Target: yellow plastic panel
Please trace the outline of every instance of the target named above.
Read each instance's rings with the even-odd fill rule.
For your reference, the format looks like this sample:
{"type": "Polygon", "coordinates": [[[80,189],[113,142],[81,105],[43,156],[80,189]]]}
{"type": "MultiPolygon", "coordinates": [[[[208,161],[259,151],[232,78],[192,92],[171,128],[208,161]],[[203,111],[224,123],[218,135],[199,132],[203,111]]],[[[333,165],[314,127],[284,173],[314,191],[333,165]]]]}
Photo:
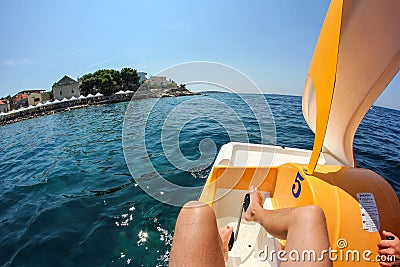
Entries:
{"type": "Polygon", "coordinates": [[[237,190],[249,190],[250,186],[255,186],[261,191],[270,192],[271,197],[274,191],[277,170],[275,168],[259,167],[243,167],[221,166],[215,166],[212,170],[207,181],[199,200],[202,202],[212,205],[214,198],[215,190],[219,188],[237,190]]]}
{"type": "MultiPolygon", "coordinates": [[[[360,206],[357,197],[357,193],[371,193],[375,200],[379,215],[380,227],[379,231],[387,230],[400,235],[400,205],[397,196],[389,184],[377,174],[369,170],[334,166],[317,166],[313,176],[306,175],[303,170],[305,165],[286,164],[279,167],[273,200],[277,209],[282,208],[295,207],[313,204],[320,206],[325,211],[330,242],[332,249],[340,251],[337,245],[338,240],[345,239],[348,245],[343,249],[343,253],[353,250],[357,250],[361,253],[367,250],[374,252],[369,258],[374,259],[377,254],[377,244],[381,238],[380,232],[369,232],[363,228],[360,206]]],[[[369,262],[361,261],[335,261],[334,266],[363,266],[367,265],[376,266],[376,262],[369,262]]]]}
{"type": "MultiPolygon", "coordinates": [[[[400,21],[399,17],[400,1],[396,0],[373,1],[351,0],[343,1],[341,21],[339,21],[338,7],[342,1],[333,0],[320,35],[305,84],[302,103],[304,117],[312,131],[316,134],[316,141],[320,142],[323,138],[323,152],[332,156],[344,166],[356,166],[353,150],[353,142],[356,131],[362,119],[382,92],[399,71],[400,67],[400,21]],[[321,124],[330,108],[328,127],[321,124]],[[334,80],[334,91],[333,98],[330,97],[331,85],[334,80]],[[340,25],[340,34],[335,29],[340,25]],[[341,41],[335,40],[338,33],[341,41]],[[332,27],[328,25],[337,23],[332,27]],[[334,70],[336,76],[332,77],[334,70]],[[332,57],[337,57],[337,62],[332,57]],[[315,129],[318,124],[319,130],[315,129]],[[320,130],[325,136],[321,135],[320,130]],[[331,46],[331,50],[327,49],[331,46]]],[[[310,174],[315,162],[315,157],[320,151],[319,146],[315,146],[313,164],[309,166],[310,174]]]]}
{"type": "Polygon", "coordinates": [[[336,0],[332,1],[325,19],[310,66],[309,75],[315,91],[317,113],[316,111],[316,125],[313,152],[307,169],[307,173],[312,174],[319,158],[320,153],[322,149],[328,122],[335,83],[338,55],[340,35],[342,15],[343,0],[336,0]]]}

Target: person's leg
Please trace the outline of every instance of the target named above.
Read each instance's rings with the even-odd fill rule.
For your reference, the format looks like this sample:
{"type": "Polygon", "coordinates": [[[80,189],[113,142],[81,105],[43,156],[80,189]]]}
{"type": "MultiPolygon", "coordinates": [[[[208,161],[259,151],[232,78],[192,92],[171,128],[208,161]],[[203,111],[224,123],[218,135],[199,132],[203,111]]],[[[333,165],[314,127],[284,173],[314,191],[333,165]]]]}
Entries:
{"type": "Polygon", "coordinates": [[[215,214],[211,207],[203,203],[195,201],[190,201],[182,209],[179,215],[176,223],[173,241],[170,255],[169,266],[173,267],[186,266],[225,266],[224,259],[224,251],[226,256],[229,239],[233,229],[232,227],[225,227],[218,230],[216,220],[215,214]]]}
{"type": "MultiPolygon", "coordinates": [[[[308,266],[332,266],[332,263],[329,257],[328,251],[330,246],[325,217],[323,210],[317,206],[306,206],[293,209],[288,218],[288,229],[286,246],[285,250],[289,252],[296,249],[300,254],[300,260],[308,266]],[[312,252],[316,254],[309,254],[312,252]]],[[[286,265],[290,267],[290,264],[286,265]]]]}
{"type": "Polygon", "coordinates": [[[250,193],[251,203],[245,215],[245,219],[251,221],[255,221],[259,223],[271,234],[277,238],[286,240],[286,247],[285,247],[287,262],[282,262],[281,266],[302,266],[332,266],[328,253],[329,245],[329,241],[326,224],[325,216],[322,209],[317,206],[307,206],[287,209],[267,210],[261,207],[262,198],[258,190],[250,193]],[[290,261],[290,254],[294,258],[299,255],[300,261],[290,261]],[[308,259],[311,254],[311,260],[308,259]],[[315,252],[315,256],[311,253],[315,252]]]}

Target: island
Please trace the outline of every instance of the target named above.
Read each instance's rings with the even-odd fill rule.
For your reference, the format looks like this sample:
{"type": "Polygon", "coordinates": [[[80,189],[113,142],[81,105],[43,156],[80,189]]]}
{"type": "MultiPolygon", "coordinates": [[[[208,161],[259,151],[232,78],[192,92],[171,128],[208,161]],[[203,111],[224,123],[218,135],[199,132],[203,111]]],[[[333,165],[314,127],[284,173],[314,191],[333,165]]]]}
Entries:
{"type": "Polygon", "coordinates": [[[92,105],[116,103],[148,98],[156,98],[173,97],[197,95],[199,93],[194,93],[187,89],[185,84],[178,85],[176,82],[163,76],[151,76],[148,80],[143,72],[139,73],[135,70],[131,68],[124,68],[120,71],[111,69],[104,69],[91,73],[86,74],[76,80],[71,78],[66,75],[57,82],[54,83],[50,92],[43,92],[46,90],[25,90],[20,92],[13,97],[9,96],[1,100],[8,105],[0,114],[0,126],[20,121],[37,117],[80,108],[84,108],[92,105]]]}

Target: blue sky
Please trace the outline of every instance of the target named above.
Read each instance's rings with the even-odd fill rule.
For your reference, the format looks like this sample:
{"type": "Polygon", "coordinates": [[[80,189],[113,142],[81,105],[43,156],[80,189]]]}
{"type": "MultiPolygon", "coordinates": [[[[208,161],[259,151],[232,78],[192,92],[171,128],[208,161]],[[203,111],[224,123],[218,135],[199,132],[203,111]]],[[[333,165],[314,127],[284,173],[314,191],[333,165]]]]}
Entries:
{"type": "MultiPolygon", "coordinates": [[[[115,68],[130,67],[146,72],[150,75],[173,65],[190,61],[210,61],[222,63],[234,67],[247,75],[266,93],[301,95],[308,68],[320,30],[329,4],[328,0],[258,0],[248,1],[226,0],[214,1],[210,0],[194,1],[183,0],[101,1],[87,0],[83,1],[17,0],[1,0],[0,5],[0,37],[0,97],[16,93],[24,89],[42,88],[50,91],[52,84],[67,74],[73,78],[102,68],[115,68]]],[[[396,77],[377,103],[379,105],[400,109],[400,78],[396,77]]]]}

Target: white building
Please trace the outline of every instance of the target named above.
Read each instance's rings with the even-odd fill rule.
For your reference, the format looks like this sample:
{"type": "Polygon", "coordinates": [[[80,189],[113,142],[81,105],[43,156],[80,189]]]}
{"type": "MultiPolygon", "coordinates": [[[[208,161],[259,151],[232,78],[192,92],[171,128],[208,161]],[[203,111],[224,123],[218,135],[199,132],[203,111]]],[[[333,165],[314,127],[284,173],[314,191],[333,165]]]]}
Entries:
{"type": "Polygon", "coordinates": [[[139,76],[140,77],[139,81],[140,85],[145,79],[146,81],[146,77],[147,73],[145,72],[137,72],[137,73],[139,76]]]}

